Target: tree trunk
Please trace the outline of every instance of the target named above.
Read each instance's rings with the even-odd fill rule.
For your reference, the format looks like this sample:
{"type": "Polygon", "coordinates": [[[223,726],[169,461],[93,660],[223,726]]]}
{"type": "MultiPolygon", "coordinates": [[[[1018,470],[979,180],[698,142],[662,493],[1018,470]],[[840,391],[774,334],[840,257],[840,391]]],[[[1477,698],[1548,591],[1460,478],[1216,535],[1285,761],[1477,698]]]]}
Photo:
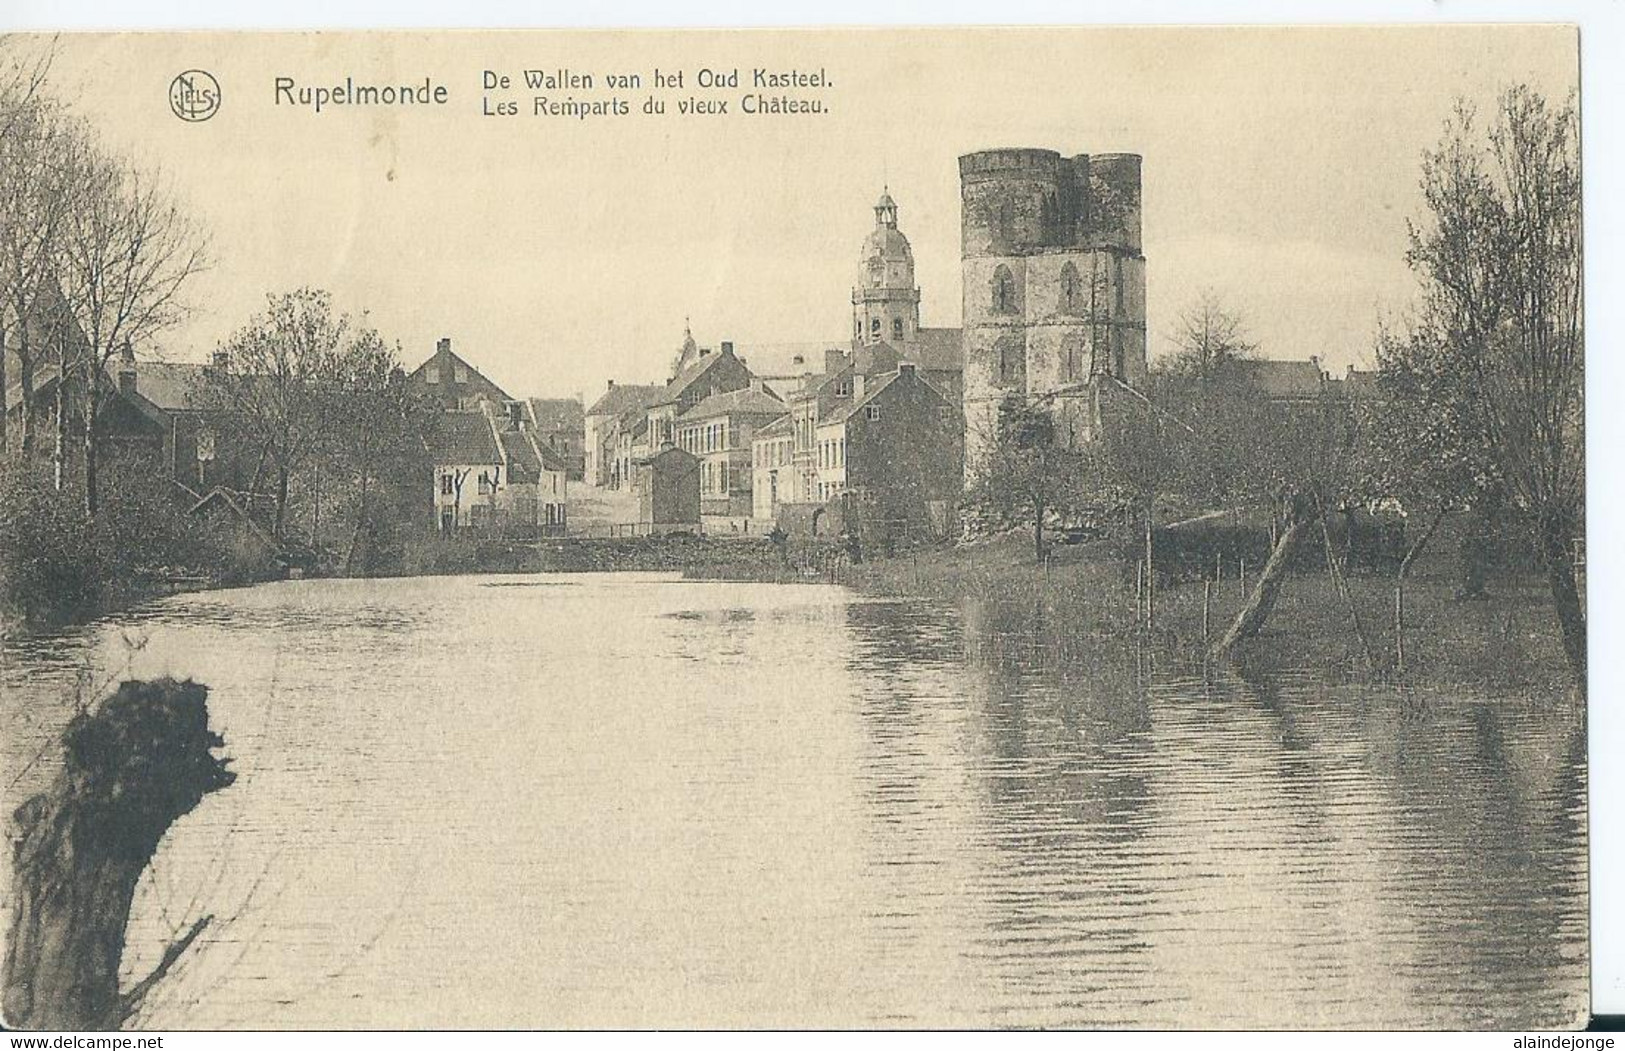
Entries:
{"type": "Polygon", "coordinates": [[[67,381],[65,362],[59,370],[55,395],[56,422],[53,455],[53,474],[54,488],[58,491],[64,490],[66,485],[66,452],[69,440],[67,381]]]}
{"type": "MultiPolygon", "coordinates": [[[[1326,514],[1322,511],[1318,516],[1320,525],[1328,574],[1351,619],[1357,638],[1360,643],[1369,667],[1374,671],[1378,666],[1378,661],[1344,573],[1343,565],[1335,554],[1326,514]]],[[[1350,532],[1350,545],[1352,549],[1352,532],[1350,532]]]]}
{"type": "Polygon", "coordinates": [[[1154,528],[1154,498],[1148,498],[1146,503],[1145,520],[1145,563],[1146,567],[1145,586],[1145,627],[1148,632],[1154,629],[1155,599],[1153,548],[1154,528]]]}
{"type": "Polygon", "coordinates": [[[273,527],[273,535],[280,540],[283,535],[286,505],[288,501],[290,480],[287,468],[278,467],[277,486],[273,527]]]}
{"type": "Polygon", "coordinates": [[[96,438],[95,431],[100,395],[99,383],[97,378],[99,370],[93,369],[86,383],[86,395],[83,416],[82,435],[84,474],[84,505],[87,518],[94,518],[98,511],[96,438]]]}
{"type": "Polygon", "coordinates": [[[1044,520],[1045,507],[1041,500],[1035,499],[1033,503],[1034,513],[1035,561],[1040,564],[1044,563],[1045,549],[1044,520]]]}
{"type": "Polygon", "coordinates": [[[1410,568],[1430,542],[1440,526],[1446,513],[1446,508],[1442,504],[1435,512],[1426,530],[1420,539],[1408,547],[1396,572],[1394,618],[1396,669],[1402,673],[1405,668],[1404,635],[1404,589],[1410,568]]]}
{"type": "Polygon", "coordinates": [[[229,786],[235,777],[210,750],[224,742],[208,729],[205,686],[165,679],[152,682],[127,681],[92,714],[77,715],[64,734],[64,765],[47,790],[26,802],[15,814],[12,924],[4,963],[3,1006],[8,1025],[49,1030],[105,1030],[117,1028],[207,922],[205,918],[167,952],[157,970],[121,997],[118,983],[126,928],[136,884],[170,824],[199,805],[205,795],[229,786]]]}
{"type": "Polygon", "coordinates": [[[10,427],[8,398],[9,394],[9,381],[7,365],[5,326],[0,322],[0,458],[10,451],[9,431],[10,427]]]}
{"type": "Polygon", "coordinates": [[[17,327],[20,397],[19,456],[25,463],[32,458],[35,443],[34,430],[34,374],[32,350],[29,346],[27,325],[17,327]]]}
{"type": "Polygon", "coordinates": [[[1560,520],[1541,523],[1537,540],[1553,600],[1565,654],[1569,664],[1574,683],[1583,696],[1587,689],[1587,653],[1586,620],[1570,552],[1572,537],[1566,522],[1560,520]]]}
{"type": "Polygon", "coordinates": [[[1256,636],[1269,618],[1284,582],[1291,559],[1295,552],[1306,524],[1295,517],[1281,535],[1244,606],[1214,649],[1214,656],[1226,656],[1240,643],[1256,636]]]}

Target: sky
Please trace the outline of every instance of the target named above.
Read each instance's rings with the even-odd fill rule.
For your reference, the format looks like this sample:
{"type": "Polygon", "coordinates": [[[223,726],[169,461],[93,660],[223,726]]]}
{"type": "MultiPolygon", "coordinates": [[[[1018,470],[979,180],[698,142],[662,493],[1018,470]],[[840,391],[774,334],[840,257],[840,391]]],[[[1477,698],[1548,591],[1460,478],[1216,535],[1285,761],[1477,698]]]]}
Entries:
{"type": "Polygon", "coordinates": [[[189,317],[147,351],[173,360],[201,360],[277,292],[308,286],[330,289],[338,308],[367,318],[415,366],[447,335],[458,351],[514,395],[595,397],[607,383],[661,381],[689,320],[700,343],[838,341],[847,334],[859,253],[883,185],[889,188],[914,251],[925,326],[960,323],[958,155],[999,145],[1142,154],[1150,354],[1167,354],[1180,315],[1206,290],[1235,312],[1266,357],[1321,358],[1326,368],[1368,367],[1378,321],[1404,315],[1417,286],[1404,261],[1407,218],[1420,217],[1419,164],[1459,95],[1488,111],[1500,87],[1524,81],[1559,99],[1578,85],[1576,31],[1559,26],[1417,26],[1369,28],[931,30],[83,35],[60,40],[51,89],[95,126],[110,146],[161,172],[210,237],[212,266],[188,285],[189,317]],[[831,87],[796,93],[824,101],[829,113],[791,118],[738,114],[739,89],[696,89],[698,70],[738,71],[746,83],[756,67],[826,71],[831,87]],[[446,106],[323,108],[277,104],[276,77],[301,85],[434,82],[449,89],[446,106]],[[223,90],[219,111],[206,122],[179,121],[168,105],[171,78],[192,68],[209,70],[223,90]],[[486,69],[520,82],[523,69],[570,70],[599,78],[595,91],[481,90],[486,69]],[[632,116],[581,120],[528,114],[533,96],[628,99],[632,116]],[[686,90],[665,90],[666,116],[642,116],[654,69],[683,71],[686,90]],[[686,96],[730,100],[726,117],[680,116],[675,102],[686,96]],[[642,90],[607,90],[605,73],[640,72],[642,90]],[[483,116],[484,99],[518,101],[519,117],[483,116]]]}

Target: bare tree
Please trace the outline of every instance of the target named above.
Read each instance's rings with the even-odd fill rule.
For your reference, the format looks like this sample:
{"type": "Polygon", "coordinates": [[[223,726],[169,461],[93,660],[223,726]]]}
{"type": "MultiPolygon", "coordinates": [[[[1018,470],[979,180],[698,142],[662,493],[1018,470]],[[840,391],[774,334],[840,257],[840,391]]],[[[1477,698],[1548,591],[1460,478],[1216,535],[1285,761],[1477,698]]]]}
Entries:
{"type": "Polygon", "coordinates": [[[346,572],[354,574],[369,570],[380,536],[389,532],[389,513],[379,513],[385,502],[406,492],[408,502],[421,499],[421,480],[427,469],[424,438],[432,429],[439,410],[425,395],[411,387],[400,363],[399,348],[388,344],[374,329],[363,327],[349,340],[336,361],[331,387],[326,393],[329,403],[326,449],[332,475],[341,478],[351,494],[351,536],[345,559],[346,572]]]}
{"type": "Polygon", "coordinates": [[[1571,551],[1584,526],[1583,353],[1580,181],[1577,116],[1572,99],[1556,107],[1526,85],[1503,91],[1488,131],[1480,134],[1472,107],[1460,102],[1437,148],[1423,154],[1422,187],[1429,215],[1411,228],[1410,264],[1426,281],[1429,323],[1463,365],[1464,394],[1482,420],[1490,450],[1517,506],[1527,518],[1547,579],[1573,680],[1583,691],[1586,677],[1586,621],[1571,551]]]}
{"type": "Polygon", "coordinates": [[[1248,337],[1241,315],[1226,306],[1212,289],[1203,289],[1195,301],[1179,317],[1172,337],[1177,353],[1166,367],[1168,371],[1202,377],[1212,376],[1230,362],[1252,356],[1258,348],[1248,337]]]}
{"type": "MultiPolygon", "coordinates": [[[[35,443],[34,410],[35,377],[41,356],[60,341],[67,319],[56,275],[67,207],[72,195],[72,156],[61,116],[49,102],[35,97],[22,100],[0,98],[3,128],[0,138],[0,346],[8,347],[17,360],[19,389],[18,453],[24,462],[31,458],[35,443]]],[[[5,355],[0,354],[0,390],[8,384],[5,355]]],[[[0,427],[0,452],[7,449],[5,430],[0,427]]]]}
{"type": "Polygon", "coordinates": [[[88,130],[81,129],[74,137],[76,190],[65,212],[58,272],[63,292],[85,343],[85,355],[78,367],[85,394],[82,421],[86,516],[94,517],[97,510],[97,417],[104,394],[104,375],[113,356],[127,346],[146,343],[182,316],[179,289],[205,265],[204,239],[191,219],[155,176],[126,161],[103,154],[88,130]]]}
{"type": "Polygon", "coordinates": [[[210,379],[210,398],[232,432],[232,442],[255,451],[260,463],[252,485],[257,491],[265,469],[274,473],[274,535],[282,536],[286,525],[290,480],[318,457],[332,434],[332,413],[344,411],[329,399],[340,357],[349,337],[349,318],[333,314],[329,293],[307,288],[268,297],[267,310],[233,333],[222,347],[210,379]]]}

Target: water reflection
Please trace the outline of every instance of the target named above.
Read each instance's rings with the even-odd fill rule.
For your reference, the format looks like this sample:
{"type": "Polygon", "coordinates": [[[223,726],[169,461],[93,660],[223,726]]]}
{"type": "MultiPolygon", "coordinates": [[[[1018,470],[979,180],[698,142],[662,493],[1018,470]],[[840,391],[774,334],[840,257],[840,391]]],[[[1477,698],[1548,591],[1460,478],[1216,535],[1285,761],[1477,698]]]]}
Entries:
{"type": "Polygon", "coordinates": [[[1584,719],[1562,701],[1326,686],[1305,676],[1157,671],[1130,649],[1099,644],[1038,607],[861,600],[831,587],[690,583],[629,576],[301,583],[175,598],[88,628],[3,644],[1,724],[11,807],[44,779],[25,762],[69,716],[79,683],[172,672],[209,682],[240,780],[175,827],[137,895],[130,972],[143,972],[172,932],[206,911],[222,918],[140,1020],[149,1026],[621,1026],[684,1025],[1541,1027],[1575,1022],[1586,1008],[1584,719]]]}

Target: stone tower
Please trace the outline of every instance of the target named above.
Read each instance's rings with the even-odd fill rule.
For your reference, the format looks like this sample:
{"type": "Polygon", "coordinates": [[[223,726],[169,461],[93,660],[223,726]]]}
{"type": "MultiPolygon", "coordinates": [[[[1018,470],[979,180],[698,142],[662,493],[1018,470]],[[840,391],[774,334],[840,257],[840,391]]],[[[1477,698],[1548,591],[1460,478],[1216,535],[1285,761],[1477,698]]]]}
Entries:
{"type": "Polygon", "coordinates": [[[919,328],[920,290],[915,286],[914,263],[908,239],[898,230],[896,203],[886,190],[875,206],[875,228],[864,241],[858,281],[852,292],[854,345],[871,345],[883,342],[899,347],[915,342],[919,328]]]}
{"type": "Polygon", "coordinates": [[[993,436],[999,402],[1009,391],[1044,400],[1053,407],[1059,437],[1073,444],[1090,440],[1098,423],[1102,375],[1138,388],[1146,379],[1145,260],[1141,250],[1141,157],[1129,153],[1068,157],[1044,149],[997,149],[961,156],[964,385],[967,476],[977,472],[986,443],[993,436]]]}

